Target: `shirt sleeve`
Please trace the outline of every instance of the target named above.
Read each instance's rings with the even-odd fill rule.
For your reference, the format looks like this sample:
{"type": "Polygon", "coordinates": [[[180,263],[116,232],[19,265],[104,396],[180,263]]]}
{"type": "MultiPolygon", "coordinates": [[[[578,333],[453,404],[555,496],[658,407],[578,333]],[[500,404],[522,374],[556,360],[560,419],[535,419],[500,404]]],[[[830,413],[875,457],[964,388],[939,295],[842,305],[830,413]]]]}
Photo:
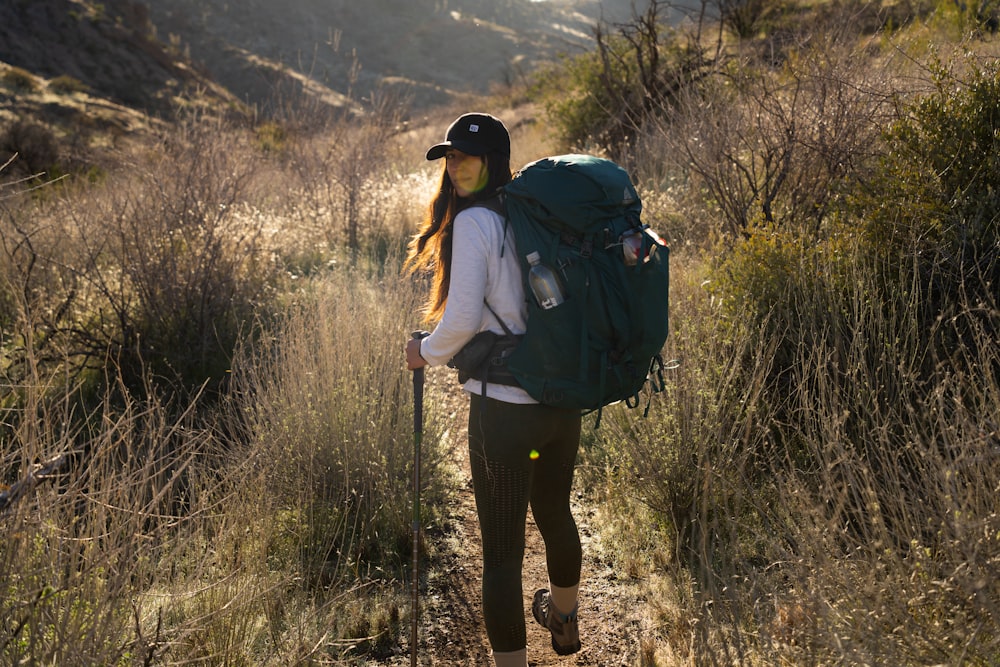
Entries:
{"type": "Polygon", "coordinates": [[[422,340],[420,351],[423,358],[432,366],[445,364],[477,333],[481,331],[486,290],[490,248],[490,240],[474,214],[481,209],[468,209],[459,213],[454,220],[452,263],[447,304],[442,318],[430,336],[422,340]]]}

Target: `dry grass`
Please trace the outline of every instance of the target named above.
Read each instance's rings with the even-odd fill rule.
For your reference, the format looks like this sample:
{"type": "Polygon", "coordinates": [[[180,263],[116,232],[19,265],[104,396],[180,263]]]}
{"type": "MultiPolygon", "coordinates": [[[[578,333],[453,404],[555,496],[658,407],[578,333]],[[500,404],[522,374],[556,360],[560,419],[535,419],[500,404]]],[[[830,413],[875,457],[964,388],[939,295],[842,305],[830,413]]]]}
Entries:
{"type": "MultiPolygon", "coordinates": [[[[673,243],[671,334],[664,352],[674,367],[647,420],[628,410],[606,414],[601,438],[588,454],[602,506],[609,509],[604,530],[618,537],[620,548],[608,552],[623,571],[649,579],[651,604],[638,660],[643,665],[995,664],[1000,656],[1000,502],[1000,406],[999,305],[988,279],[996,264],[966,275],[947,300],[947,314],[928,321],[928,294],[907,271],[916,255],[870,264],[848,208],[837,205],[872,164],[866,158],[883,150],[881,131],[900,109],[899,101],[933,89],[928,61],[927,26],[919,26],[912,41],[892,40],[891,51],[868,50],[869,61],[841,43],[801,49],[774,71],[735,79],[723,96],[741,107],[705,103],[705,88],[676,106],[637,140],[641,158],[636,170],[652,191],[645,213],[673,243]],[[624,528],[621,516],[640,517],[637,533],[624,528]],[[850,180],[837,173],[850,163],[850,180]]],[[[946,61],[957,82],[975,56],[946,61]]],[[[961,45],[987,54],[996,46],[990,41],[961,45]]]]}
{"type": "Polygon", "coordinates": [[[675,367],[648,420],[624,410],[606,414],[600,442],[588,454],[605,472],[590,479],[602,484],[603,532],[616,538],[609,554],[623,572],[649,580],[649,617],[641,665],[699,664],[993,664],[999,655],[1000,507],[996,498],[1000,476],[1000,386],[996,307],[976,344],[934,361],[937,373],[921,376],[925,351],[908,344],[903,319],[882,310],[866,288],[846,297],[859,319],[847,356],[806,341],[819,339],[812,330],[797,347],[803,352],[793,376],[776,388],[771,379],[774,341],[764,332],[731,326],[701,281],[700,261],[676,255],[672,285],[674,328],[666,350],[675,367]]]}
{"type": "MultiPolygon", "coordinates": [[[[47,664],[326,664],[397,651],[406,614],[406,567],[411,552],[412,396],[401,348],[418,319],[415,284],[399,279],[400,249],[414,220],[407,206],[426,199],[427,175],[404,176],[401,164],[368,160],[385,188],[377,190],[381,223],[357,230],[359,244],[349,262],[320,228],[299,225],[301,173],[254,144],[252,135],[193,119],[161,145],[123,156],[124,170],[95,185],[24,191],[8,185],[3,202],[3,424],[2,428],[3,514],[2,662],[47,664]],[[221,374],[203,388],[164,372],[197,352],[206,353],[221,374]],[[195,332],[202,322],[215,352],[166,336],[164,330],[195,332]],[[32,477],[34,470],[56,470],[56,476],[32,477]]],[[[448,477],[439,470],[432,413],[424,452],[426,521],[432,522],[448,477]]],[[[367,181],[341,198],[372,197],[367,181]]]]}
{"type": "MultiPolygon", "coordinates": [[[[339,146],[362,152],[379,142],[412,141],[421,148],[440,135],[380,134],[378,123],[353,136],[349,126],[259,134],[195,123],[155,147],[125,156],[130,169],[84,187],[18,194],[0,189],[0,317],[3,383],[0,472],[9,485],[61,453],[70,462],[0,514],[1,662],[12,664],[359,664],[405,650],[407,564],[410,552],[411,396],[401,348],[416,320],[418,286],[398,279],[399,252],[438,175],[409,144],[351,182],[341,170],[327,183],[339,146]],[[221,380],[208,387],[167,374],[191,354],[192,341],[218,340],[219,322],[230,322],[228,343],[208,354],[221,380]],[[129,367],[122,363],[138,330],[167,342],[129,367]],[[349,218],[372,221],[349,252],[349,218]],[[217,317],[192,318],[192,304],[218,304],[217,317]],[[199,322],[198,337],[164,339],[163,329],[185,332],[199,322]]],[[[847,237],[825,255],[813,244],[765,234],[766,246],[748,246],[787,271],[737,304],[713,254],[735,254],[704,185],[713,168],[704,152],[699,181],[672,161],[653,163],[683,138],[656,126],[643,144],[646,215],[674,243],[668,384],[647,417],[612,407],[588,442],[581,477],[601,504],[600,549],[629,577],[648,581],[648,609],[635,654],[640,665],[995,664],[1000,656],[1000,389],[997,302],[960,303],[925,332],[919,301],[888,293],[847,237]],[[964,344],[930,349],[925,342],[950,338],[964,344]]],[[[437,522],[449,480],[430,416],[425,444],[425,521],[437,522]]],[[[875,118],[863,97],[846,96],[854,120],[875,118]]],[[[737,144],[770,124],[729,126],[737,144]]],[[[778,197],[773,211],[812,219],[778,197]]],[[[803,76],[798,101],[821,99],[803,76]]],[[[516,130],[526,142],[539,135],[539,125],[528,123],[516,130]]],[[[843,85],[864,68],[833,69],[843,85]]],[[[523,146],[527,160],[548,148],[523,146]]]]}

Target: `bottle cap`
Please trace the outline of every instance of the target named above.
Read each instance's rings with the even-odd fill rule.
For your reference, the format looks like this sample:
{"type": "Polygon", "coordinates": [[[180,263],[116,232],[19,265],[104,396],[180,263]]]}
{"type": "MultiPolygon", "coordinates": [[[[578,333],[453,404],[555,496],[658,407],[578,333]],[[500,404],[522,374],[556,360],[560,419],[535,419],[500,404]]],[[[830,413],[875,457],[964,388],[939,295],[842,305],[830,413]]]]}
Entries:
{"type": "Polygon", "coordinates": [[[533,251],[525,256],[529,264],[535,264],[540,262],[540,255],[538,251],[533,251]]]}

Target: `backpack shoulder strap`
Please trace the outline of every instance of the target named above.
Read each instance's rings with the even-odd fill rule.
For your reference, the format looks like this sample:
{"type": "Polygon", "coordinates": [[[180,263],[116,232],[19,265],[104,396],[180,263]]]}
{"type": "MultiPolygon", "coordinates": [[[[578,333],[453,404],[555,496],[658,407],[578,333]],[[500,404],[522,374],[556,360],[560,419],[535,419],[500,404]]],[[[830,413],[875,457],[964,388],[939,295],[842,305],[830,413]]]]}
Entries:
{"type": "Polygon", "coordinates": [[[516,336],[515,335],[506,324],[504,321],[496,312],[484,298],[484,303],[486,307],[496,319],[507,336],[512,338],[516,336]]]}
{"type": "Polygon", "coordinates": [[[496,213],[502,217],[506,218],[506,209],[504,199],[501,192],[497,192],[492,195],[481,200],[477,200],[472,203],[470,207],[483,207],[496,213]]]}

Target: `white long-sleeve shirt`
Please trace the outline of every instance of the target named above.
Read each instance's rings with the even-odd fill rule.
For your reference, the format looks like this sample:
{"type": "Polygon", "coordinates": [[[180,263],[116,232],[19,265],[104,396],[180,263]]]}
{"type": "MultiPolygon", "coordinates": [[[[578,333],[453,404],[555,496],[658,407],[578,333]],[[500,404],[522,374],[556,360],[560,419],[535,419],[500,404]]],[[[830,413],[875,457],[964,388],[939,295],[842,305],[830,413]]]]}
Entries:
{"type": "MultiPolygon", "coordinates": [[[[512,231],[508,226],[505,234],[503,216],[482,206],[462,210],[454,219],[452,263],[447,304],[441,320],[430,335],[421,341],[420,354],[429,365],[444,365],[477,333],[488,329],[502,335],[504,329],[485,305],[486,301],[514,334],[524,334],[527,314],[520,261],[517,254],[512,231]]],[[[523,388],[487,383],[487,397],[511,403],[537,403],[523,388]]],[[[470,379],[462,386],[465,391],[477,394],[483,392],[480,380],[470,379]]]]}

